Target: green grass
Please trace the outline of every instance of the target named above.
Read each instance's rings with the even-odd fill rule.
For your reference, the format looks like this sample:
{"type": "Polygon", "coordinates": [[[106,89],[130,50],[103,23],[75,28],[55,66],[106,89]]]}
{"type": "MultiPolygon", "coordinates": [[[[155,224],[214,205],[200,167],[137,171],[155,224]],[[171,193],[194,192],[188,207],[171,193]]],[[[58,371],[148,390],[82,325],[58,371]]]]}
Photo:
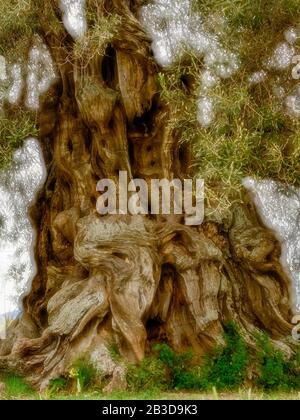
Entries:
{"type": "Polygon", "coordinates": [[[6,395],[3,399],[12,400],[20,399],[21,400],[105,400],[107,401],[112,400],[177,400],[181,401],[196,400],[300,400],[300,392],[268,392],[260,390],[256,388],[242,388],[238,390],[230,392],[223,392],[211,390],[204,392],[197,392],[193,391],[185,392],[181,391],[171,392],[152,391],[136,392],[130,392],[126,391],[109,394],[105,394],[98,392],[91,391],[80,394],[64,393],[58,393],[54,394],[33,392],[20,394],[16,397],[6,395]]]}
{"type": "Polygon", "coordinates": [[[68,385],[68,381],[67,378],[63,377],[60,377],[50,380],[49,389],[50,394],[56,394],[66,389],[68,385]]]}
{"type": "Polygon", "coordinates": [[[15,375],[7,375],[4,379],[5,386],[6,392],[6,397],[9,399],[16,399],[24,397],[32,397],[33,395],[33,391],[31,387],[20,377],[15,375]]]}
{"type": "Polygon", "coordinates": [[[85,400],[180,400],[226,400],[300,400],[300,393],[296,392],[264,392],[257,389],[247,388],[249,389],[244,388],[237,391],[229,392],[216,392],[212,390],[205,392],[157,392],[140,392],[132,393],[125,391],[123,392],[113,393],[109,395],[94,393],[83,394],[79,396],[65,395],[66,396],[56,395],[51,398],[55,400],[78,400],[76,399],[85,400]]]}
{"type": "MultiPolygon", "coordinates": [[[[254,388],[244,388],[233,392],[220,392],[211,390],[206,392],[184,392],[180,391],[174,392],[163,392],[159,391],[149,392],[135,392],[135,393],[124,391],[107,395],[99,393],[88,393],[79,395],[55,395],[50,398],[54,400],[180,400],[227,400],[300,400],[300,394],[297,392],[264,392],[254,388]]],[[[50,399],[46,396],[41,395],[39,398],[37,395],[36,399],[50,399]]]]}
{"type": "Polygon", "coordinates": [[[115,362],[119,362],[122,358],[117,344],[113,342],[109,345],[108,351],[109,349],[109,354],[113,361],[115,362]]]}
{"type": "Polygon", "coordinates": [[[253,338],[256,342],[256,349],[248,347],[244,341],[237,327],[232,321],[225,325],[224,339],[225,344],[215,348],[204,357],[202,361],[189,351],[178,354],[166,344],[158,344],[154,346],[152,351],[140,364],[127,366],[127,390],[107,394],[103,390],[108,382],[108,378],[100,372],[96,371],[86,357],[75,362],[64,376],[51,380],[47,390],[42,393],[34,392],[21,377],[13,375],[8,375],[2,378],[7,391],[3,397],[9,399],[166,399],[170,398],[219,399],[280,399],[299,398],[300,392],[300,348],[295,348],[295,354],[289,358],[275,346],[266,334],[256,334],[253,338]],[[252,378],[250,382],[249,376],[250,372],[252,378]]]}
{"type": "MultiPolygon", "coordinates": [[[[96,371],[86,359],[81,359],[74,363],[66,377],[52,380],[49,389],[43,398],[55,398],[70,399],[74,397],[85,399],[85,394],[97,399],[108,398],[122,399],[139,397],[144,398],[155,398],[161,393],[165,394],[181,392],[194,394],[198,392],[202,397],[213,390],[213,394],[222,393],[235,395],[245,389],[249,390],[249,374],[251,373],[254,392],[263,394],[283,392],[295,392],[300,391],[300,382],[299,378],[300,366],[300,348],[296,351],[293,357],[289,358],[274,346],[266,334],[256,334],[253,338],[257,341],[256,350],[246,345],[237,327],[232,321],[225,325],[223,346],[218,346],[210,351],[204,358],[200,359],[189,350],[178,354],[165,343],[154,345],[151,353],[146,356],[140,364],[127,364],[127,390],[109,395],[102,392],[108,382],[108,378],[96,371]]],[[[119,364],[125,361],[118,359],[119,364]]]]}
{"type": "Polygon", "coordinates": [[[226,326],[225,339],[226,343],[223,347],[219,346],[206,356],[203,365],[199,367],[191,352],[177,354],[166,344],[156,345],[152,357],[146,357],[140,365],[129,365],[127,375],[128,386],[127,390],[115,392],[108,394],[102,391],[104,383],[100,386],[102,379],[90,366],[85,359],[81,359],[74,364],[68,376],[52,380],[47,390],[41,393],[34,391],[21,377],[14,375],[7,375],[1,379],[5,383],[6,393],[1,395],[2,399],[67,400],[103,400],[166,399],[185,400],[194,399],[205,400],[209,399],[260,400],[266,399],[273,400],[279,400],[300,399],[299,367],[300,351],[298,350],[293,358],[289,360],[277,349],[272,344],[267,335],[257,335],[258,352],[250,354],[250,350],[245,345],[234,324],[230,323],[226,326]],[[246,369],[248,364],[254,365],[257,376],[252,387],[246,384],[247,373],[246,369]],[[75,380],[80,380],[80,391],[76,385],[75,380]]]}

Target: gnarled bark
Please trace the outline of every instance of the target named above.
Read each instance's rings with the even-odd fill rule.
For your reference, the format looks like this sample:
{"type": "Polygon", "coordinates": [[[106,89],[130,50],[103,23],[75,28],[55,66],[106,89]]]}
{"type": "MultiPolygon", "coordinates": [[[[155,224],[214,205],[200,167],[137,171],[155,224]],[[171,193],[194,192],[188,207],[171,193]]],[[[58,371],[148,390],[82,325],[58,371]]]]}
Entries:
{"type": "Polygon", "coordinates": [[[61,78],[44,99],[40,115],[40,138],[47,164],[48,178],[31,213],[38,232],[36,251],[38,273],[24,302],[24,313],[21,320],[11,329],[8,339],[1,343],[0,368],[18,371],[25,375],[37,386],[45,387],[50,379],[64,373],[80,355],[88,355],[99,368],[112,376],[112,385],[124,381],[124,371],[110,358],[109,345],[116,343],[123,358],[139,362],[153,342],[166,341],[178,352],[190,347],[200,355],[223,341],[223,323],[232,319],[238,324],[247,342],[253,344],[252,334],[257,329],[267,330],[273,339],[289,350],[290,318],[289,281],[279,262],[280,247],[272,234],[262,226],[251,203],[235,207],[229,232],[215,223],[205,223],[199,227],[187,227],[180,216],[100,216],[96,211],[96,183],[101,178],[117,179],[119,170],[126,170],[131,178],[183,178],[190,174],[189,147],[180,145],[177,136],[167,125],[168,110],[159,98],[156,77],[158,70],[151,54],[150,43],[135,17],[138,1],[115,0],[98,4],[97,13],[105,15],[109,11],[121,15],[124,23],[121,33],[106,49],[106,55],[95,55],[84,67],[71,57],[73,41],[63,28],[56,3],[49,0],[40,14],[44,30],[43,36],[51,51],[61,78]]]}

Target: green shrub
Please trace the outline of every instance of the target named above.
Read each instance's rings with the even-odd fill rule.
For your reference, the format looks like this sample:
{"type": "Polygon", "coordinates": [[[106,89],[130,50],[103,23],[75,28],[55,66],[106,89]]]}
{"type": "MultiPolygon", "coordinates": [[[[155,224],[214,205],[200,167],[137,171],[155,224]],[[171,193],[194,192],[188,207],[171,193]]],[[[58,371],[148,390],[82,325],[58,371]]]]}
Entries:
{"type": "Polygon", "coordinates": [[[129,391],[153,390],[166,390],[171,388],[170,378],[167,371],[166,366],[162,361],[155,357],[147,357],[138,365],[129,365],[127,371],[127,375],[126,377],[129,391]]]}
{"type": "Polygon", "coordinates": [[[49,389],[51,393],[57,393],[64,390],[68,387],[68,379],[62,376],[51,380],[49,385],[49,389]]]}
{"type": "Polygon", "coordinates": [[[68,391],[72,393],[76,388],[77,394],[81,394],[84,391],[89,390],[93,390],[98,391],[103,389],[107,384],[107,377],[96,370],[93,364],[87,359],[83,358],[78,360],[74,363],[66,376],[61,376],[57,378],[51,380],[48,388],[51,394],[59,393],[62,391],[68,391]]]}
{"type": "Polygon", "coordinates": [[[81,393],[80,392],[95,384],[97,377],[97,372],[95,368],[91,362],[85,359],[80,359],[74,363],[69,373],[69,377],[75,379],[76,379],[77,387],[77,392],[81,393]]]}
{"type": "Polygon", "coordinates": [[[246,377],[249,354],[246,344],[240,335],[234,323],[231,322],[226,325],[225,332],[225,337],[226,345],[223,347],[218,347],[205,357],[204,365],[202,369],[201,385],[203,389],[208,389],[214,387],[218,389],[235,389],[242,385],[246,377]]]}
{"type": "Polygon", "coordinates": [[[199,379],[198,368],[193,367],[193,355],[191,351],[180,354],[176,354],[167,344],[158,344],[153,347],[154,353],[151,357],[146,357],[138,366],[134,365],[129,365],[127,373],[127,381],[130,391],[139,391],[142,389],[152,390],[197,389],[199,386],[199,379]]]}
{"type": "Polygon", "coordinates": [[[154,346],[154,350],[158,353],[158,358],[168,369],[169,374],[171,382],[171,387],[175,389],[195,389],[199,387],[199,377],[198,370],[193,365],[193,354],[190,350],[181,354],[177,354],[166,344],[159,344],[154,346]]]}
{"type": "MultiPolygon", "coordinates": [[[[254,366],[257,373],[255,383],[266,391],[282,391],[295,390],[300,388],[299,374],[300,370],[300,348],[291,360],[286,360],[283,353],[273,347],[267,335],[263,334],[257,336],[257,351],[250,351],[240,334],[234,322],[229,322],[225,327],[225,345],[217,347],[204,357],[204,362],[200,367],[191,350],[178,354],[166,344],[156,344],[151,355],[147,357],[138,365],[128,364],[126,377],[129,393],[143,393],[146,399],[162,391],[183,390],[204,391],[213,389],[218,390],[234,390],[244,385],[247,375],[248,366],[254,366]]],[[[80,359],[73,365],[68,378],[61,377],[51,381],[50,386],[50,392],[57,393],[66,389],[71,385],[70,379],[76,380],[77,392],[79,394],[88,388],[101,389],[107,384],[107,377],[96,372],[94,367],[85,359],[80,359]]],[[[112,356],[121,358],[115,346],[111,346],[110,351],[112,356]]],[[[129,394],[121,393],[124,397],[129,394]]]]}
{"type": "Polygon", "coordinates": [[[109,346],[108,351],[109,349],[109,354],[111,358],[114,362],[118,362],[121,361],[122,357],[119,350],[118,345],[115,343],[111,343],[109,346]]]}
{"type": "Polygon", "coordinates": [[[181,370],[177,372],[176,372],[174,380],[174,388],[177,390],[200,390],[203,388],[201,374],[201,370],[199,367],[195,367],[194,370],[191,368],[187,371],[181,370]]]}
{"type": "Polygon", "coordinates": [[[263,334],[257,337],[257,345],[260,349],[258,353],[258,360],[259,376],[257,380],[257,384],[266,390],[284,390],[299,389],[300,385],[299,372],[299,351],[297,351],[295,357],[289,361],[280,350],[274,348],[267,334],[263,334]]]}
{"type": "Polygon", "coordinates": [[[158,344],[152,347],[157,357],[145,358],[140,366],[131,366],[127,375],[130,390],[136,390],[150,388],[185,390],[201,390],[210,389],[214,387],[218,389],[235,389],[242,385],[246,377],[247,371],[247,366],[249,357],[247,347],[240,335],[234,323],[230,323],[226,325],[225,336],[226,345],[218,347],[205,357],[203,366],[201,367],[196,364],[192,352],[188,351],[181,354],[177,354],[166,344],[158,344]]]}

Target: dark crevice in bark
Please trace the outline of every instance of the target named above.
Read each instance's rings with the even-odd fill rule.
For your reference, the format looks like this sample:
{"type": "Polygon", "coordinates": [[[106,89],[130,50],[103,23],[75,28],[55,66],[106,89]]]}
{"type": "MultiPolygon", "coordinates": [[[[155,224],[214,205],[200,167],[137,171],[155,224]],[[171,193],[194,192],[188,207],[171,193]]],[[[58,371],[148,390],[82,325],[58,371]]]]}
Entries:
{"type": "Polygon", "coordinates": [[[159,108],[160,104],[157,96],[155,95],[152,99],[151,107],[144,112],[141,116],[136,116],[133,120],[128,126],[129,136],[131,132],[138,133],[142,136],[147,136],[152,134],[155,127],[155,118],[159,112],[159,108]]]}
{"type": "Polygon", "coordinates": [[[117,63],[116,52],[112,45],[108,45],[106,48],[104,56],[101,63],[101,72],[103,81],[106,83],[107,87],[112,88],[110,89],[115,89],[117,84],[117,68],[116,70],[117,63]]]}

